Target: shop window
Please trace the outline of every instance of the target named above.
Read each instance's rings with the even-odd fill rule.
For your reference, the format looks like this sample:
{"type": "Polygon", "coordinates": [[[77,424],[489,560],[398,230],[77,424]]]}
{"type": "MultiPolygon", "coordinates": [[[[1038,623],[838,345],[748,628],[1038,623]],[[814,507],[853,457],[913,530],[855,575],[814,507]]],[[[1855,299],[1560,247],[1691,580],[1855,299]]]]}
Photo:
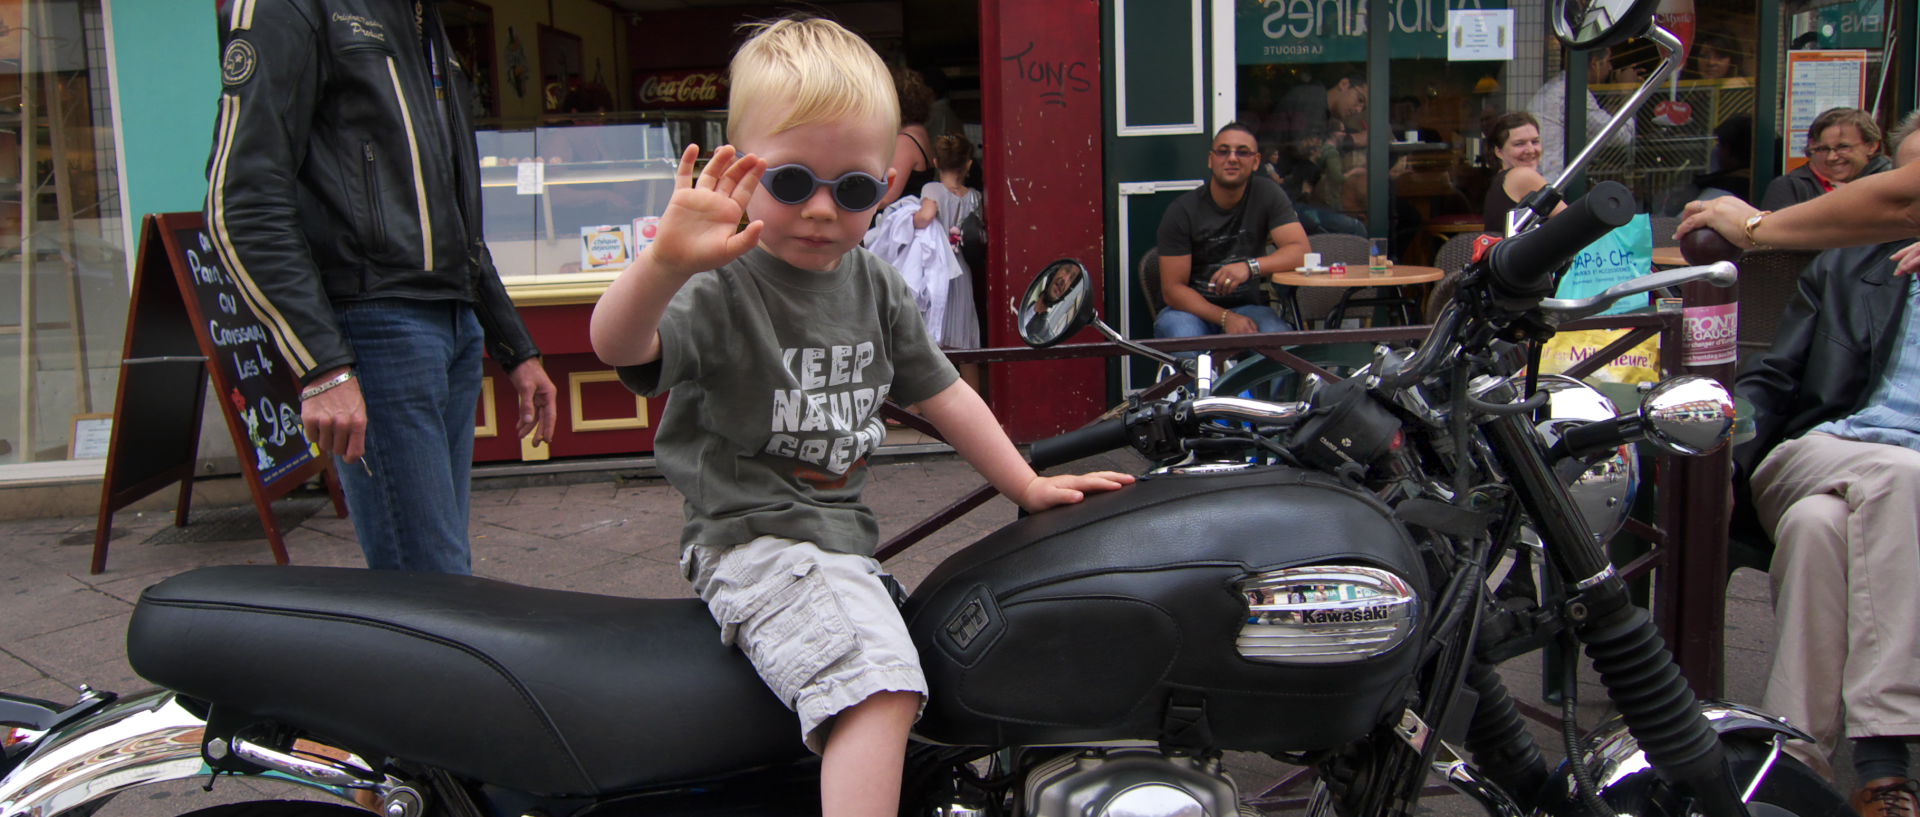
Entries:
{"type": "Polygon", "coordinates": [[[128,293],[119,186],[102,16],[98,0],[0,4],[0,133],[0,292],[0,379],[0,465],[70,459],[104,457],[104,436],[97,434],[101,414],[112,410],[128,293]]]}

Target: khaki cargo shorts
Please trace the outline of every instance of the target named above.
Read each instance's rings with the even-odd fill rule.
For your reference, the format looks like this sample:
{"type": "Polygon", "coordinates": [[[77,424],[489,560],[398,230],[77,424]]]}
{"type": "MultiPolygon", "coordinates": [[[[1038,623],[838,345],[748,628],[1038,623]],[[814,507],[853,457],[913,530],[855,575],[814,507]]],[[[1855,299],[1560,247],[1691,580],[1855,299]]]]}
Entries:
{"type": "Polygon", "coordinates": [[[870,557],[827,551],[810,542],[765,536],[729,549],[690,544],[683,551],[680,567],[721,628],[721,642],[739,647],[772,691],[800,716],[802,740],[816,753],[823,750],[827,731],[821,728],[836,714],[876,694],[891,691],[915,692],[925,701],[927,684],[914,647],[879,563],[870,557]]]}

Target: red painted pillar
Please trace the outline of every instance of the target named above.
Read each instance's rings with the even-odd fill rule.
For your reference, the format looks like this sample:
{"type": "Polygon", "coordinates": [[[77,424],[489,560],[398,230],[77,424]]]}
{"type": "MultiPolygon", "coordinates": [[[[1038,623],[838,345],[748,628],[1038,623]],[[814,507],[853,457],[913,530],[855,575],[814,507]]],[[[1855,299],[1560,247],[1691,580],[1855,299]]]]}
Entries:
{"type": "MultiPolygon", "coordinates": [[[[1102,146],[1101,5],[1097,0],[981,0],[985,200],[989,224],[990,258],[985,302],[980,305],[989,346],[1021,346],[1008,305],[1041,267],[1060,257],[1075,257],[1097,271],[1104,257],[1104,211],[1102,146]]],[[[1026,442],[1080,426],[1105,407],[1106,359],[1083,359],[990,365],[990,403],[1015,442],[1026,442]]]]}

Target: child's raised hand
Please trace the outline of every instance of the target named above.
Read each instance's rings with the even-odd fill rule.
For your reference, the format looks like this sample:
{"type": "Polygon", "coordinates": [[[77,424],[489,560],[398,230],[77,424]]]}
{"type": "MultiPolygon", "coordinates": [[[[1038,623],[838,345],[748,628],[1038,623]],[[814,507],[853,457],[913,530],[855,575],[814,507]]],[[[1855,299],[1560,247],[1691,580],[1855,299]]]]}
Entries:
{"type": "Polygon", "coordinates": [[[732,145],[721,145],[696,179],[692,170],[699,154],[699,146],[690,144],[684,151],[675,176],[675,190],[661,218],[658,235],[649,249],[657,266],[688,275],[720,267],[749,251],[756,243],[764,224],[756,220],[743,229],[738,227],[750,199],[759,187],[765,161],[752,154],[740,156],[732,145]]]}
{"type": "Polygon", "coordinates": [[[1038,512],[1058,505],[1079,503],[1088,492],[1103,492],[1117,490],[1136,481],[1132,475],[1110,471],[1100,471],[1091,473],[1048,476],[1036,476],[1027,486],[1023,497],[1016,498],[1016,503],[1029,512],[1038,512]]]}

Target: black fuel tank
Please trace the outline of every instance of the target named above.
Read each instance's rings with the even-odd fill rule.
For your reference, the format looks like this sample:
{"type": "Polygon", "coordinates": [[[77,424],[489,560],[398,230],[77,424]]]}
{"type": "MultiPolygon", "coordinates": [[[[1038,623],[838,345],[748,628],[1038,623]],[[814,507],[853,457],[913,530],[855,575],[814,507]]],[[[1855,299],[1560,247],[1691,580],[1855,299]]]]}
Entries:
{"type": "Polygon", "coordinates": [[[1185,718],[1203,721],[1180,740],[1223,749],[1297,751],[1337,746],[1364,735],[1400,697],[1416,660],[1430,589],[1409,533],[1380,501],[1319,474],[1282,467],[1225,473],[1164,475],[1020,520],[952,556],[921,583],[904,611],[931,685],[931,699],[916,732],[935,741],[984,747],[1167,737],[1171,699],[1185,718]],[[1338,564],[1383,568],[1403,578],[1419,597],[1411,636],[1383,654],[1346,663],[1281,665],[1244,659],[1235,644],[1250,607],[1235,584],[1255,574],[1282,568],[1338,564]]]}

